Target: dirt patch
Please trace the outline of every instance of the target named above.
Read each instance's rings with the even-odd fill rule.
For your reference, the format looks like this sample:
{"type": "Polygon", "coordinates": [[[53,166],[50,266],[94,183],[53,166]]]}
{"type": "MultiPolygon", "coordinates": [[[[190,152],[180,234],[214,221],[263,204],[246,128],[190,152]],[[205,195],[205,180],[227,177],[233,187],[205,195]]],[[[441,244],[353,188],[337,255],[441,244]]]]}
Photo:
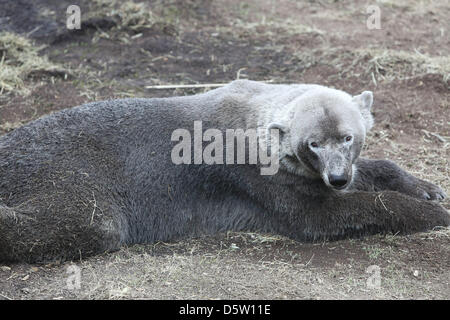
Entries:
{"type": "MultiPolygon", "coordinates": [[[[286,83],[317,83],[338,88],[354,94],[371,89],[375,95],[374,113],[376,122],[364,150],[364,156],[392,159],[417,176],[441,185],[448,192],[450,188],[449,108],[450,102],[448,54],[450,47],[448,20],[450,9],[445,1],[378,1],[381,12],[381,30],[369,30],[366,25],[368,2],[352,1],[230,1],[100,1],[78,1],[82,14],[82,30],[70,31],[65,28],[66,11],[69,1],[42,0],[33,2],[0,0],[0,30],[21,34],[37,46],[46,45],[37,54],[51,63],[70,71],[71,77],[63,77],[46,72],[29,73],[21,78],[28,94],[11,89],[0,94],[0,135],[45,114],[90,101],[126,97],[156,97],[199,93],[204,89],[150,90],[146,86],[164,84],[222,83],[238,78],[286,83]]],[[[170,243],[138,245],[109,254],[61,265],[17,265],[0,266],[0,299],[122,299],[139,298],[170,299],[174,298],[283,299],[361,298],[366,299],[450,299],[450,234],[448,229],[407,236],[377,236],[364,239],[310,244],[299,243],[278,236],[250,233],[231,233],[170,243]],[[81,288],[70,290],[66,283],[75,270],[80,270],[81,288]],[[376,269],[380,272],[381,284],[376,289],[369,285],[376,269]]],[[[450,208],[448,199],[443,205],[450,208]]]]}
{"type": "Polygon", "coordinates": [[[0,287],[3,298],[18,299],[60,299],[64,298],[81,299],[139,299],[144,298],[163,299],[356,299],[378,298],[383,299],[447,299],[449,287],[450,236],[447,230],[430,234],[418,234],[406,237],[373,237],[368,239],[315,244],[301,244],[279,236],[248,233],[231,233],[172,243],[160,243],[145,246],[139,245],[123,249],[116,253],[94,257],[82,262],[42,266],[16,265],[4,268],[0,273],[4,280],[0,287]],[[379,288],[370,286],[374,268],[379,271],[381,282],[379,288]],[[74,287],[71,277],[76,271],[80,276],[80,287],[74,287]]]}

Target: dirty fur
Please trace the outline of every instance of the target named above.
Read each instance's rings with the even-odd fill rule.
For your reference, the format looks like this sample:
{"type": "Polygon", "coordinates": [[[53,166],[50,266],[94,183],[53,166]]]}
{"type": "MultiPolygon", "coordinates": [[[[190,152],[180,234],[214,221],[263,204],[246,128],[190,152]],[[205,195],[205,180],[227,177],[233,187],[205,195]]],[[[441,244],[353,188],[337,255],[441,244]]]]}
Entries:
{"type": "MultiPolygon", "coordinates": [[[[39,262],[82,258],[95,254],[116,250],[124,245],[173,240],[230,230],[270,232],[287,236],[300,241],[332,240],[382,233],[410,233],[450,225],[449,213],[436,202],[446,196],[440,188],[410,175],[390,161],[361,159],[359,155],[367,131],[372,125],[371,111],[360,107],[372,102],[369,95],[353,97],[343,92],[315,85],[272,85],[240,80],[200,95],[159,99],[127,99],[90,103],[41,118],[0,137],[0,261],[16,261],[39,262]],[[203,120],[203,130],[215,128],[220,130],[275,127],[281,130],[280,169],[276,175],[262,176],[258,165],[174,165],[170,157],[172,148],[171,133],[178,128],[193,129],[193,121],[203,120]],[[339,128],[344,124],[354,130],[355,141],[350,146],[333,149],[349,156],[340,156],[351,177],[345,190],[335,190],[325,183],[322,176],[326,170],[332,170],[314,160],[321,158],[306,148],[304,136],[299,136],[308,125],[322,120],[339,128]],[[353,116],[357,118],[358,129],[350,122],[353,116]],[[344,104],[341,110],[336,100],[344,104]]],[[[315,126],[313,132],[329,139],[337,131],[326,131],[325,127],[315,126]]],[[[267,136],[261,135],[261,141],[266,141],[267,136]]]]}

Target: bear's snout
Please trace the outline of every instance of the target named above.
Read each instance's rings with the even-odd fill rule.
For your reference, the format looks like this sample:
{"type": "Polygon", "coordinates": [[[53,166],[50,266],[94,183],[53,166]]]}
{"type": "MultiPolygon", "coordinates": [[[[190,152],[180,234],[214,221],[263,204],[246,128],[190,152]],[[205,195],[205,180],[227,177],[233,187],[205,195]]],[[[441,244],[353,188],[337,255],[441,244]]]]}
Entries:
{"type": "Polygon", "coordinates": [[[348,181],[347,175],[346,174],[338,175],[331,174],[329,175],[328,176],[328,180],[330,184],[334,187],[339,189],[345,187],[348,181]]]}

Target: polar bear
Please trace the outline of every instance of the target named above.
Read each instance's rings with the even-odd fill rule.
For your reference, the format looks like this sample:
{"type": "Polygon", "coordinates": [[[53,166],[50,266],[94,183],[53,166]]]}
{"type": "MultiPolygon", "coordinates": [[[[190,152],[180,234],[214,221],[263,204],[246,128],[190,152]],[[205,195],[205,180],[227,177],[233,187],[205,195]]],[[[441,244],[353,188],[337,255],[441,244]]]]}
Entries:
{"type": "Polygon", "coordinates": [[[173,240],[231,230],[276,233],[301,241],[333,240],[382,233],[409,233],[450,225],[450,215],[436,200],[444,199],[445,194],[439,187],[414,177],[390,161],[359,158],[366,134],[373,122],[370,111],[373,99],[371,91],[354,96],[341,91],[317,85],[280,85],[238,80],[218,89],[192,96],[146,99],[125,99],[91,103],[58,112],[39,119],[0,137],[0,260],[38,262],[73,259],[114,250],[124,245],[173,240]],[[205,162],[198,155],[214,140],[214,154],[238,155],[239,149],[223,145],[223,152],[219,148],[218,133],[230,130],[256,130],[259,144],[269,150],[273,139],[279,147],[272,149],[280,166],[274,175],[261,175],[261,163],[223,163],[205,162]],[[192,132],[195,123],[200,121],[202,126],[199,140],[189,141],[190,147],[182,150],[183,159],[194,161],[173,161],[173,148],[181,141],[174,141],[174,131],[182,129],[192,132]],[[211,129],[213,133],[205,139],[205,132],[211,129]]]}

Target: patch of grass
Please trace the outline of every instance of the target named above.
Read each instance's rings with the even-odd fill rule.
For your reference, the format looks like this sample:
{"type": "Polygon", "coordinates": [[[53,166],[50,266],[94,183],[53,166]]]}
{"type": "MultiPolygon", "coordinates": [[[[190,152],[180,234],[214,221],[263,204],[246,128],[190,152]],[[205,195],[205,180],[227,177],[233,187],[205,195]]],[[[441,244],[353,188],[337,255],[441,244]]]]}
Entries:
{"type": "Polygon", "coordinates": [[[23,125],[24,124],[20,121],[17,121],[17,122],[10,123],[12,122],[7,122],[0,124],[0,130],[7,132],[11,131],[23,125]]]}
{"type": "Polygon", "coordinates": [[[289,241],[290,239],[277,235],[269,234],[251,233],[247,233],[250,238],[252,243],[262,244],[265,243],[272,243],[280,241],[289,241]]]}
{"type": "Polygon", "coordinates": [[[363,60],[368,59],[366,72],[372,74],[378,79],[391,81],[397,79],[407,78],[413,76],[418,76],[426,74],[438,74],[442,76],[445,83],[450,79],[450,56],[434,57],[416,51],[413,53],[403,51],[387,50],[377,50],[365,49],[363,50],[358,50],[356,53],[359,60],[363,60]]]}
{"type": "Polygon", "coordinates": [[[380,257],[381,257],[386,253],[387,249],[377,245],[369,245],[363,247],[364,251],[367,253],[368,257],[372,260],[376,260],[380,257]]]}
{"type": "Polygon", "coordinates": [[[280,40],[284,38],[288,38],[300,35],[320,36],[324,34],[324,32],[312,25],[308,25],[299,23],[290,19],[281,20],[267,20],[264,15],[259,21],[249,21],[239,18],[235,18],[231,24],[226,26],[218,26],[214,29],[219,33],[224,33],[232,35],[239,38],[246,38],[253,39],[256,34],[260,37],[267,37],[267,38],[280,40]]]}
{"type": "Polygon", "coordinates": [[[175,34],[178,32],[172,23],[172,19],[158,14],[145,3],[137,3],[133,1],[103,0],[94,0],[94,5],[86,19],[101,19],[105,18],[115,21],[115,26],[108,30],[101,30],[99,27],[91,41],[95,44],[100,38],[118,40],[126,44],[130,44],[133,40],[142,36],[142,32],[148,29],[155,28],[162,28],[166,33],[175,34]]]}
{"type": "Polygon", "coordinates": [[[339,71],[339,76],[353,76],[358,77],[363,76],[372,80],[375,85],[379,82],[390,82],[394,80],[403,80],[428,74],[436,74],[442,76],[443,83],[447,83],[450,79],[450,56],[430,56],[417,51],[413,52],[409,52],[400,50],[384,50],[367,48],[351,50],[340,48],[328,48],[296,53],[295,56],[308,68],[315,65],[322,64],[332,66],[339,71]]]}
{"type": "MultiPolygon", "coordinates": [[[[101,12],[106,12],[106,16],[114,16],[120,18],[120,23],[118,28],[128,28],[134,30],[140,30],[144,28],[150,28],[156,21],[152,11],[143,3],[136,3],[132,1],[120,1],[98,0],[94,0],[95,4],[101,8],[101,12]]],[[[99,13],[97,10],[90,15],[98,15],[99,13]]]]}
{"type": "Polygon", "coordinates": [[[412,1],[408,0],[376,0],[376,3],[387,9],[402,10],[402,12],[408,12],[416,14],[423,14],[427,12],[432,12],[442,6],[442,5],[439,1],[429,0],[412,1]]]}
{"type": "Polygon", "coordinates": [[[321,35],[325,33],[316,27],[302,24],[299,23],[290,19],[288,19],[281,21],[267,21],[264,19],[259,22],[246,22],[237,18],[236,23],[233,26],[233,31],[237,28],[241,28],[255,33],[260,31],[260,29],[264,29],[265,34],[269,36],[279,36],[281,30],[283,34],[290,35],[307,34],[309,33],[321,35]]]}
{"type": "Polygon", "coordinates": [[[18,94],[25,95],[29,94],[30,90],[24,85],[24,80],[31,75],[41,73],[60,76],[68,74],[62,67],[49,61],[47,57],[39,54],[39,53],[45,46],[36,46],[32,41],[25,37],[9,32],[0,32],[0,94],[14,92],[18,94]]]}

